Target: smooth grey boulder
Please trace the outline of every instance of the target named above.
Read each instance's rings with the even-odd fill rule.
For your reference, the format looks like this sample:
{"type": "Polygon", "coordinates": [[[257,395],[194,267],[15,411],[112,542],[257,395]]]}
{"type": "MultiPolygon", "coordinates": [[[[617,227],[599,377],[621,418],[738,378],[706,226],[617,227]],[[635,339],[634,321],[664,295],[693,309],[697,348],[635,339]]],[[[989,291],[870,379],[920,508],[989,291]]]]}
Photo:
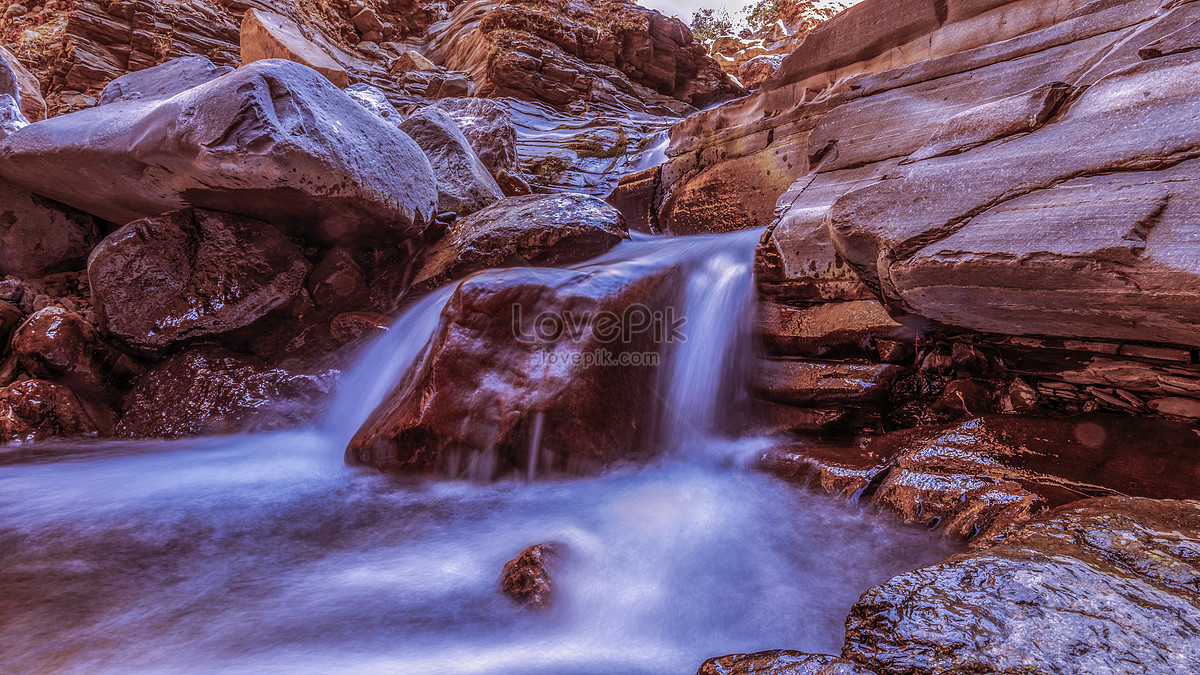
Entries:
{"type": "Polygon", "coordinates": [[[422,150],[404,133],[363,109],[316,71],[286,60],[259,60],[224,76],[166,99],[124,101],[51,118],[0,143],[0,176],[119,225],[192,205],[268,220],[290,235],[337,243],[396,240],[419,234],[433,216],[438,194],[433,172],[422,150]]]}
{"type": "Polygon", "coordinates": [[[169,97],[208,82],[233,71],[229,66],[217,66],[204,56],[187,56],[174,59],[157,66],[123,75],[108,83],[100,94],[98,106],[125,100],[153,99],[169,97]]]}
{"type": "Polygon", "coordinates": [[[11,274],[26,278],[43,276],[47,274],[83,268],[89,253],[100,238],[97,225],[91,216],[37,195],[0,179],[0,275],[11,274]]]}
{"type": "Polygon", "coordinates": [[[419,256],[410,293],[423,292],[482,269],[536,265],[549,266],[582,261],[602,254],[629,236],[625,221],[618,211],[595,196],[564,193],[560,194],[510,197],[454,223],[445,236],[419,256]]]}
{"type": "Polygon", "coordinates": [[[304,284],[311,267],[297,246],[268,224],[225,213],[191,209],[132,222],[107,237],[95,248],[87,264],[92,297],[102,328],[144,353],[158,354],[179,343],[246,330],[271,314],[310,304],[304,284]]]}
{"type": "Polygon", "coordinates": [[[345,93],[357,103],[365,109],[394,125],[399,125],[403,117],[388,99],[383,91],[373,86],[363,83],[358,83],[345,88],[345,93]]]}
{"type": "MultiPolygon", "coordinates": [[[[1195,254],[1200,228],[1200,52],[1187,52],[1136,63],[1101,78],[1053,121],[1029,133],[1003,138],[956,154],[923,158],[898,168],[879,181],[843,195],[831,208],[828,225],[836,248],[862,278],[875,287],[892,309],[957,327],[992,333],[1164,342],[1200,346],[1200,262],[1195,254]]],[[[1001,114],[996,122],[1007,128],[1013,118],[1001,114]]],[[[972,136],[981,139],[990,135],[976,127],[972,136]]]]}
{"type": "Polygon", "coordinates": [[[454,212],[461,216],[475,212],[503,198],[504,194],[487,168],[476,154],[452,118],[431,105],[418,110],[400,123],[399,129],[412,138],[421,147],[433,168],[437,181],[439,212],[454,212]]]}

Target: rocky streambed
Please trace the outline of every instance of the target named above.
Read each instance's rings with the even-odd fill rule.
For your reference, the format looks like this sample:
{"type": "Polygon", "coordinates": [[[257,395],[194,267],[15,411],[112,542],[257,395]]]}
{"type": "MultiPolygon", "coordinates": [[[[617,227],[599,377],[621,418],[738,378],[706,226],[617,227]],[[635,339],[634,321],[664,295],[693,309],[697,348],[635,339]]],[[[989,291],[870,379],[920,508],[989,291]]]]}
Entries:
{"type": "Polygon", "coordinates": [[[55,4],[7,10],[0,64],[0,374],[0,658],[17,671],[356,671],[644,673],[1189,672],[1200,668],[1200,313],[1194,265],[1199,3],[1183,0],[779,3],[779,23],[718,64],[679,21],[626,2],[475,1],[421,5],[328,2],[55,4]],[[750,58],[758,43],[788,56],[750,58]]]}

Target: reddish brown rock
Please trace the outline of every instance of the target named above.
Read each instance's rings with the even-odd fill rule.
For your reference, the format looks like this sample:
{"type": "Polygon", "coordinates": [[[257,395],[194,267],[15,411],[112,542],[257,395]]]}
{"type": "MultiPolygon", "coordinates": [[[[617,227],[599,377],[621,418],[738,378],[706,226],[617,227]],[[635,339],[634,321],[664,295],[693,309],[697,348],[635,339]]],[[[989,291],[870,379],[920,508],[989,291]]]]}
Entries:
{"type": "Polygon", "coordinates": [[[85,403],[67,386],[43,380],[32,379],[19,382],[0,388],[0,443],[32,441],[55,437],[98,434],[112,435],[116,422],[116,414],[102,405],[85,403]]]}
{"type": "Polygon", "coordinates": [[[283,59],[296,62],[312,68],[326,77],[338,87],[344,88],[351,83],[345,68],[305,36],[298,25],[286,17],[276,13],[257,8],[249,8],[244,15],[240,31],[241,59],[244,64],[264,59],[283,59]]]}
{"type": "Polygon", "coordinates": [[[824,358],[865,357],[873,353],[876,340],[881,339],[903,340],[910,337],[910,331],[891,319],[881,305],[873,300],[826,303],[800,307],[773,302],[760,303],[759,330],[769,351],[779,354],[824,358]]]}
{"type": "Polygon", "coordinates": [[[834,403],[861,404],[877,403],[886,398],[891,384],[904,370],[898,366],[886,364],[821,362],[792,359],[773,358],[759,360],[752,387],[758,395],[768,400],[787,404],[808,406],[834,403]]]}
{"type": "Polygon", "coordinates": [[[105,239],[95,250],[89,262],[92,297],[103,328],[135,348],[155,354],[181,342],[233,333],[250,327],[275,313],[301,308],[308,299],[303,286],[310,267],[298,248],[277,230],[267,224],[234,215],[196,209],[190,209],[130,223],[105,239]]]}
{"type": "Polygon", "coordinates": [[[635,279],[592,271],[517,268],[474,275],[459,286],[448,303],[423,363],[393,390],[347,446],[347,463],[410,473],[442,471],[486,478],[519,468],[529,469],[530,445],[537,437],[538,470],[566,468],[584,472],[643,452],[650,408],[646,404],[647,385],[656,370],[647,358],[620,363],[622,354],[657,353],[659,345],[651,331],[623,336],[615,335],[605,317],[621,315],[632,303],[659,308],[678,292],[674,271],[639,272],[635,279]],[[570,315],[572,329],[552,330],[538,317],[570,315]]]}
{"type": "Polygon", "coordinates": [[[18,328],[12,339],[13,352],[17,355],[25,371],[36,377],[65,383],[81,393],[90,392],[108,396],[128,383],[141,369],[130,357],[108,345],[98,330],[79,315],[56,306],[48,306],[34,313],[18,328]]]}
{"type": "Polygon", "coordinates": [[[505,564],[501,581],[501,590],[508,596],[520,604],[537,609],[548,609],[553,601],[554,589],[550,569],[561,555],[560,546],[550,543],[544,543],[529,547],[519,555],[505,564]]]}
{"type": "Polygon", "coordinates": [[[308,280],[307,287],[314,301],[322,308],[345,308],[365,302],[367,295],[365,272],[347,249],[342,247],[335,247],[328,252],[313,269],[308,280]]]}
{"type": "Polygon", "coordinates": [[[203,346],[177,354],[162,362],[139,378],[125,400],[125,413],[116,429],[119,436],[130,438],[157,437],[165,438],[202,434],[211,435],[247,430],[263,430],[295,427],[310,421],[330,391],[327,377],[295,373],[273,367],[258,359],[216,347],[203,346]]]}
{"type": "Polygon", "coordinates": [[[391,323],[391,319],[381,314],[366,312],[346,312],[335,316],[332,320],[330,326],[331,333],[334,339],[343,344],[354,342],[364,336],[386,331],[391,323]]]}
{"type": "MultiPolygon", "coordinates": [[[[45,119],[47,115],[47,107],[41,91],[41,86],[37,78],[27,69],[20,62],[5,46],[0,46],[0,59],[12,70],[12,91],[6,86],[0,86],[0,94],[18,94],[13,97],[19,99],[20,109],[26,119],[30,122],[35,122],[45,119]]],[[[1,74],[0,80],[6,79],[1,74]]]]}

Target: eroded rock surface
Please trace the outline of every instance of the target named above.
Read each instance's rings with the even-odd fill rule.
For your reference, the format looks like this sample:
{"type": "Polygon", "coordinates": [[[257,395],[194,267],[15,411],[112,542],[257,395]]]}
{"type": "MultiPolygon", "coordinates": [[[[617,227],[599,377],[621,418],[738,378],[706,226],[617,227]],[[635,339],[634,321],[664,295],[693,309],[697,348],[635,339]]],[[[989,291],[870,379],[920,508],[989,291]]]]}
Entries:
{"type": "Polygon", "coordinates": [[[561,546],[553,543],[542,543],[530,547],[504,565],[501,582],[501,590],[515,601],[525,606],[540,609],[547,609],[551,605],[554,595],[554,584],[550,569],[562,555],[561,546]]]}
{"type": "Polygon", "coordinates": [[[1190,672],[1200,667],[1200,597],[1196,585],[1200,575],[1200,502],[1113,497],[1083,501],[1051,512],[1010,534],[1002,543],[982,551],[956,555],[943,562],[896,577],[867,591],[850,612],[843,655],[881,674],[924,672],[1009,672],[1025,670],[1052,672],[1190,672]]]}
{"type": "Polygon", "coordinates": [[[10,274],[27,277],[33,277],[80,268],[85,263],[91,249],[99,240],[99,228],[91,216],[0,179],[0,274],[10,274]]]}

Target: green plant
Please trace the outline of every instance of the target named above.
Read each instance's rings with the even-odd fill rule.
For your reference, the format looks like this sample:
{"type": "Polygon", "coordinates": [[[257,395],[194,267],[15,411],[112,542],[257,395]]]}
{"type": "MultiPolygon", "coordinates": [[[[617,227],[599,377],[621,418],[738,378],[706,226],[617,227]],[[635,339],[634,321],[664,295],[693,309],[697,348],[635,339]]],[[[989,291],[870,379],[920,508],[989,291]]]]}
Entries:
{"type": "Polygon", "coordinates": [[[709,41],[732,32],[733,23],[727,11],[723,9],[716,10],[709,8],[702,8],[693,13],[692,20],[690,27],[694,36],[700,40],[709,41]]]}

